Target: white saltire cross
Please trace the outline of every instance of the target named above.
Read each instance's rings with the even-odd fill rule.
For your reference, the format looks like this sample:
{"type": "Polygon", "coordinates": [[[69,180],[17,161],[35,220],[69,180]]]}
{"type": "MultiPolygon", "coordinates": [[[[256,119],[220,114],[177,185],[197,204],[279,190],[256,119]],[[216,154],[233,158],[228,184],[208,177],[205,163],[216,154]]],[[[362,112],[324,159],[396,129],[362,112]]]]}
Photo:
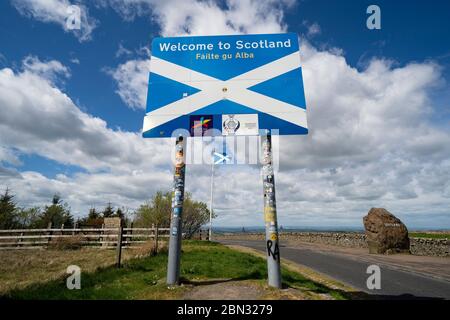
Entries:
{"type": "Polygon", "coordinates": [[[214,153],[214,157],[218,157],[218,159],[214,161],[214,164],[228,163],[232,160],[230,155],[225,155],[215,152],[214,153]]]}
{"type": "Polygon", "coordinates": [[[145,132],[182,115],[189,114],[223,99],[226,99],[281,119],[302,127],[307,128],[306,111],[302,108],[247,89],[248,88],[301,67],[299,51],[293,53],[225,81],[210,76],[153,56],[150,67],[151,72],[201,90],[194,94],[183,98],[147,113],[144,119],[143,131],[145,132]]]}

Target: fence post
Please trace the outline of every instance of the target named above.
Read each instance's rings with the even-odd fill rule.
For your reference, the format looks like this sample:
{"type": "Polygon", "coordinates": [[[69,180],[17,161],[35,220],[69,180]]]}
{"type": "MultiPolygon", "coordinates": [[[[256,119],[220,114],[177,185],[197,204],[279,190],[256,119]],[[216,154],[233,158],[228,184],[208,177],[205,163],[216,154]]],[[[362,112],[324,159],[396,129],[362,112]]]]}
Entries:
{"type": "Polygon", "coordinates": [[[121,267],[121,258],[122,244],[122,240],[123,228],[122,224],[121,224],[118,230],[118,235],[116,255],[116,267],[119,268],[121,267]]]}
{"type": "MultiPolygon", "coordinates": [[[[99,237],[101,247],[107,246],[109,244],[105,244],[104,241],[104,237],[99,237]]],[[[104,229],[105,228],[105,224],[103,222],[101,229],[104,229]]],[[[100,233],[100,235],[103,235],[104,234],[104,230],[101,230],[100,233]]]]}
{"type": "MultiPolygon", "coordinates": [[[[47,235],[51,236],[52,234],[52,229],[51,231],[52,226],[52,222],[49,222],[47,228],[48,230],[47,235]]],[[[47,247],[48,246],[51,240],[51,237],[48,237],[47,243],[47,247]]]]}
{"type": "Polygon", "coordinates": [[[158,236],[159,238],[158,226],[156,226],[156,228],[154,230],[155,233],[154,234],[155,241],[154,248],[154,254],[156,255],[158,252],[158,239],[159,241],[158,236]]]}
{"type": "Polygon", "coordinates": [[[77,227],[78,223],[76,221],[73,226],[73,228],[72,235],[75,236],[75,229],[77,229],[77,227]]]}
{"type": "Polygon", "coordinates": [[[127,246],[131,247],[132,246],[132,242],[133,238],[128,235],[132,235],[133,230],[133,222],[129,222],[127,226],[128,227],[128,231],[126,232],[124,237],[126,242],[128,242],[127,246]]]}
{"type": "Polygon", "coordinates": [[[23,237],[24,233],[22,231],[20,234],[20,238],[18,240],[18,247],[21,247],[21,242],[23,241],[23,237]]]}

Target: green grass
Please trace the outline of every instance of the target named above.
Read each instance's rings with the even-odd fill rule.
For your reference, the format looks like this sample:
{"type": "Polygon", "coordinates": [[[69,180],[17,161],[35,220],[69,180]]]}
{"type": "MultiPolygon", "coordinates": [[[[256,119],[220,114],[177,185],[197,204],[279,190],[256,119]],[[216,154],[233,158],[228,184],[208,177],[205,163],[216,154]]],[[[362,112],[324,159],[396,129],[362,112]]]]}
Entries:
{"type": "Polygon", "coordinates": [[[432,233],[414,232],[410,232],[409,235],[409,237],[425,238],[438,239],[450,239],[450,233],[432,233]]]}
{"type": "MultiPolygon", "coordinates": [[[[82,273],[81,282],[82,290],[67,290],[65,277],[44,283],[31,285],[23,289],[17,289],[10,291],[0,298],[27,299],[176,299],[182,297],[183,293],[190,288],[188,284],[169,289],[165,283],[167,259],[167,254],[160,254],[156,256],[138,259],[132,259],[126,262],[122,268],[106,267],[90,273],[82,273]]],[[[254,280],[264,286],[267,276],[266,263],[264,259],[249,254],[236,251],[219,244],[199,241],[184,241],[181,268],[182,283],[187,284],[212,279],[254,280]]],[[[302,275],[282,268],[283,285],[314,293],[326,293],[337,299],[345,299],[345,294],[340,291],[334,290],[305,278],[302,275]]]]}

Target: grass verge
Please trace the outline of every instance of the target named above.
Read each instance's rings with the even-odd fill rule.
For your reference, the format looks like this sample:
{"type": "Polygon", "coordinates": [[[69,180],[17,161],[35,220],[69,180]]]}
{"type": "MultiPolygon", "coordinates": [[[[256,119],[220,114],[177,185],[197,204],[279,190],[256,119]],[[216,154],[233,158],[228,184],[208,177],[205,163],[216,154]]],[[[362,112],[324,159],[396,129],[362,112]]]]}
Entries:
{"type": "MultiPolygon", "coordinates": [[[[0,298],[25,299],[181,299],[187,292],[193,288],[193,284],[207,283],[210,279],[221,279],[225,282],[232,281],[251,281],[262,287],[266,286],[267,271],[265,259],[251,254],[234,250],[220,244],[198,241],[184,241],[183,246],[181,272],[183,285],[169,289],[165,283],[167,254],[159,254],[155,256],[136,259],[128,259],[120,270],[110,266],[106,266],[90,271],[84,270],[82,265],[81,290],[67,290],[66,285],[66,275],[61,276],[43,283],[34,283],[22,288],[15,288],[4,293],[0,298]]],[[[294,271],[283,267],[282,274],[284,285],[289,288],[299,290],[307,294],[306,298],[346,299],[345,293],[309,279],[294,271]]],[[[264,298],[275,299],[279,297],[278,291],[269,289],[264,298]]]]}
{"type": "Polygon", "coordinates": [[[432,233],[414,232],[410,232],[409,235],[409,237],[423,238],[438,239],[450,239],[450,233],[432,233]]]}

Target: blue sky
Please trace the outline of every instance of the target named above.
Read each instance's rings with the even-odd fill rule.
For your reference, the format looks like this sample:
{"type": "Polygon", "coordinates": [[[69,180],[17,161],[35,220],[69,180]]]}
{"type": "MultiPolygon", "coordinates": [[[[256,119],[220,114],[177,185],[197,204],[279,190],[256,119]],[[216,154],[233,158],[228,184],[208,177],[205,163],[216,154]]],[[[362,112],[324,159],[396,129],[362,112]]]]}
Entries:
{"type": "MultiPolygon", "coordinates": [[[[99,0],[95,1],[41,0],[12,0],[0,2],[0,64],[2,93],[0,123],[0,189],[11,187],[23,205],[42,205],[50,199],[53,192],[60,192],[77,215],[83,215],[90,206],[102,206],[107,202],[134,209],[157,190],[170,188],[170,141],[141,141],[140,132],[144,115],[150,43],[153,37],[192,34],[297,32],[302,42],[305,87],[312,133],[299,147],[294,136],[283,140],[280,175],[277,180],[280,220],[283,225],[304,226],[360,226],[362,216],[373,206],[385,206],[413,227],[450,227],[450,131],[449,85],[450,72],[450,3],[444,0],[428,1],[337,1],[333,0],[235,1],[211,1],[99,0]],[[79,4],[85,14],[80,33],[65,29],[64,8],[70,4],[79,4]],[[382,30],[366,29],[366,7],[376,3],[381,9],[382,30]],[[49,128],[47,121],[60,121],[62,128],[49,128]],[[22,120],[12,123],[14,110],[22,120]],[[64,108],[46,105],[62,102],[64,108]],[[341,114],[342,118],[333,120],[333,112],[341,114]],[[371,109],[377,104],[383,105],[378,112],[371,109]]],[[[263,225],[259,214],[262,204],[259,176],[254,168],[236,167],[234,171],[219,169],[217,175],[234,180],[228,185],[218,185],[216,193],[226,195],[217,199],[218,225],[263,225]],[[242,186],[242,181],[248,181],[245,190],[237,188],[231,193],[232,185],[242,186]]],[[[209,175],[204,166],[188,168],[187,189],[200,199],[209,201],[209,175]]]]}

